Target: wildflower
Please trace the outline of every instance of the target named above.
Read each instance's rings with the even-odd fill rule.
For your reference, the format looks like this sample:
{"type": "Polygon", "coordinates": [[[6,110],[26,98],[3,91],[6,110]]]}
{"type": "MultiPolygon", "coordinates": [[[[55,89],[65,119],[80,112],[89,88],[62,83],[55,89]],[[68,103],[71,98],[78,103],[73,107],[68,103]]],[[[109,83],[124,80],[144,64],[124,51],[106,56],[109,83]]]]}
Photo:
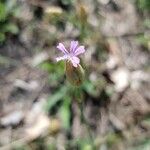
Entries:
{"type": "Polygon", "coordinates": [[[70,48],[68,51],[62,43],[59,43],[57,46],[57,48],[61,51],[62,51],[64,55],[60,57],[57,57],[56,60],[57,62],[63,60],[67,60],[71,62],[74,67],[78,67],[78,66],[80,63],[80,59],[78,58],[78,54],[79,55],[85,52],[85,50],[84,46],[78,46],[78,41],[71,41],[70,48]]]}

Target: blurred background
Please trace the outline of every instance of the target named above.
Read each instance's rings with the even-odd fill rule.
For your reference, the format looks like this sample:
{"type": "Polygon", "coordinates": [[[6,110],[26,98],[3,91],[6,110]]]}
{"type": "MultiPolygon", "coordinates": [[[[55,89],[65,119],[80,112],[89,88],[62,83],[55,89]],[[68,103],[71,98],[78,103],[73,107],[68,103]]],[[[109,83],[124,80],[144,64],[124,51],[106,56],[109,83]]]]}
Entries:
{"type": "Polygon", "coordinates": [[[150,150],[150,0],[0,0],[0,150],[102,150],[150,150]],[[81,57],[84,70],[86,75],[83,83],[79,88],[75,87],[66,80],[65,71],[65,62],[56,62],[55,58],[61,55],[55,46],[60,42],[64,43],[68,48],[71,40],[78,40],[81,45],[85,45],[86,51],[81,57]]]}

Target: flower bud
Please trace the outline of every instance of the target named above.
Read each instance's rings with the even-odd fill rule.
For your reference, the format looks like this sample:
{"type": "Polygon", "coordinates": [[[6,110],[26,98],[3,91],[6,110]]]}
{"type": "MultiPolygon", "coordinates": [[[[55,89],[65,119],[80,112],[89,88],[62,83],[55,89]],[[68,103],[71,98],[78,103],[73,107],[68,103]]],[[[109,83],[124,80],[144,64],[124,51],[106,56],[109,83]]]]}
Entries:
{"type": "Polygon", "coordinates": [[[84,71],[81,65],[79,63],[77,67],[74,67],[70,61],[66,61],[66,75],[67,79],[72,85],[76,86],[80,86],[82,84],[84,77],[84,71]]]}

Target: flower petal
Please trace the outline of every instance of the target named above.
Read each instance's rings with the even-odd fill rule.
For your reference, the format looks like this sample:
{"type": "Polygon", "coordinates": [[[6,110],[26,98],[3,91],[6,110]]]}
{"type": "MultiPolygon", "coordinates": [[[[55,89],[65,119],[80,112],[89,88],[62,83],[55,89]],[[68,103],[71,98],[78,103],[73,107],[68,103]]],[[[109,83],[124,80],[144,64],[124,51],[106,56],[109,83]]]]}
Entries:
{"type": "Polygon", "coordinates": [[[70,49],[70,53],[71,51],[73,54],[76,49],[78,45],[78,41],[71,41],[70,49]]]}
{"type": "Polygon", "coordinates": [[[57,48],[65,54],[68,54],[68,52],[65,47],[62,43],[59,43],[57,46],[57,48]]]}
{"type": "Polygon", "coordinates": [[[74,55],[76,56],[80,54],[85,52],[85,50],[84,46],[80,46],[75,50],[74,55]]]}
{"type": "Polygon", "coordinates": [[[74,56],[75,57],[71,57],[71,59],[70,59],[74,67],[78,67],[76,66],[80,63],[80,59],[79,58],[74,56]]]}
{"type": "Polygon", "coordinates": [[[57,63],[59,61],[68,59],[68,58],[65,54],[64,56],[58,57],[56,59],[57,63]]]}

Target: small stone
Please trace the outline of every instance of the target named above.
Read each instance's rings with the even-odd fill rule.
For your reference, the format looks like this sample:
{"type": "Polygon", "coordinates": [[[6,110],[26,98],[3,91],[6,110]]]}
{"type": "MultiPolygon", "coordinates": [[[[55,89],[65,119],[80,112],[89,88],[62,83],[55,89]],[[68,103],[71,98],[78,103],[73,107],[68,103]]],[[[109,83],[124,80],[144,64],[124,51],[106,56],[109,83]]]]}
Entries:
{"type": "Polygon", "coordinates": [[[0,119],[0,124],[5,127],[9,126],[13,126],[17,125],[23,120],[24,116],[22,111],[17,110],[13,112],[12,112],[5,116],[0,119]]]}

